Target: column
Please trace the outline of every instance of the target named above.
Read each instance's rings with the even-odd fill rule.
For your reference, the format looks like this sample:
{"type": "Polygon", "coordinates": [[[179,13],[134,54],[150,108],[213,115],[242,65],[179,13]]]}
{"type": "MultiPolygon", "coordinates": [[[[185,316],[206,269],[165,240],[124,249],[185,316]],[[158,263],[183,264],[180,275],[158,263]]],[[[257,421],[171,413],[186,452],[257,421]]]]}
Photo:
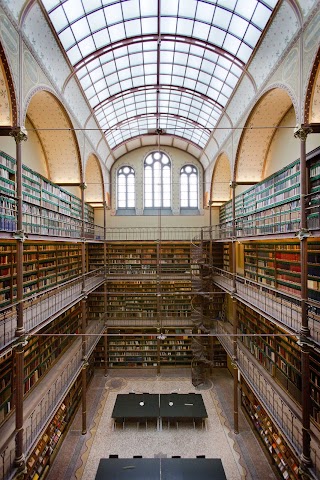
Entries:
{"type": "MultiPolygon", "coordinates": [[[[106,320],[107,311],[108,307],[107,300],[107,282],[106,284],[107,276],[107,229],[106,231],[107,225],[107,215],[106,217],[107,204],[108,203],[104,202],[104,216],[103,214],[104,233],[103,255],[104,263],[104,279],[105,277],[104,286],[104,315],[106,320]]],[[[108,374],[108,356],[107,352],[108,350],[108,346],[107,327],[104,331],[104,375],[107,376],[108,374]]]]}
{"type": "Polygon", "coordinates": [[[82,268],[82,289],[83,297],[81,301],[81,312],[82,324],[81,328],[82,338],[82,354],[83,364],[81,373],[82,387],[82,434],[86,434],[87,430],[87,417],[86,404],[87,382],[87,372],[86,370],[88,365],[87,360],[87,346],[86,335],[85,335],[87,327],[87,297],[85,289],[86,269],[86,242],[85,215],[85,210],[84,191],[87,187],[85,183],[81,183],[80,186],[81,192],[82,230],[81,234],[82,238],[81,250],[82,268]]]}
{"type": "Polygon", "coordinates": [[[16,421],[15,425],[16,429],[15,438],[15,465],[19,470],[23,470],[25,465],[23,438],[23,407],[24,385],[24,349],[26,342],[24,336],[25,334],[23,312],[23,243],[26,237],[23,228],[22,187],[22,155],[21,142],[27,140],[27,134],[24,127],[15,127],[9,134],[14,138],[16,145],[16,184],[17,206],[17,230],[14,235],[17,240],[17,272],[16,276],[17,284],[17,304],[16,308],[17,316],[17,327],[16,331],[17,343],[15,350],[16,372],[15,401],[15,417],[16,421]]]}
{"type": "Polygon", "coordinates": [[[213,258],[212,252],[213,248],[212,243],[213,238],[212,237],[212,209],[213,201],[211,200],[208,201],[209,209],[209,242],[210,240],[209,247],[209,267],[212,268],[213,258]]]}
{"type": "Polygon", "coordinates": [[[300,139],[300,204],[301,216],[300,229],[297,235],[300,241],[301,288],[301,324],[299,344],[301,345],[301,364],[302,386],[302,440],[301,469],[304,470],[311,465],[310,448],[311,437],[310,436],[310,378],[309,357],[309,345],[308,338],[310,335],[310,331],[308,323],[308,280],[307,249],[308,251],[307,238],[311,235],[307,228],[306,199],[308,192],[308,184],[306,162],[306,143],[307,135],[313,131],[309,128],[304,128],[300,126],[294,131],[294,137],[300,139]]]}
{"type": "Polygon", "coordinates": [[[237,291],[236,284],[236,224],[235,201],[235,190],[237,185],[235,181],[231,182],[232,194],[232,241],[231,248],[232,246],[231,257],[231,270],[233,282],[231,300],[232,298],[232,314],[233,336],[233,349],[232,364],[233,370],[234,392],[234,433],[237,434],[239,433],[239,411],[238,388],[238,379],[237,356],[237,310],[237,301],[234,295],[237,291]]]}

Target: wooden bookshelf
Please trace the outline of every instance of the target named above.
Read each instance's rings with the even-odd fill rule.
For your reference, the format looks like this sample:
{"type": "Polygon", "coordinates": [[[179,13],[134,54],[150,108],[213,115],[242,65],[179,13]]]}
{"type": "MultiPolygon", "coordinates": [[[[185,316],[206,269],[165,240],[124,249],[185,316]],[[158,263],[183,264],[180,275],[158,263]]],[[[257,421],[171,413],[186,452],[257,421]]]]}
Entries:
{"type": "MultiPolygon", "coordinates": [[[[214,368],[223,367],[227,367],[227,354],[220,342],[216,337],[211,336],[209,337],[198,337],[196,342],[199,346],[200,343],[202,347],[202,352],[206,359],[210,362],[210,366],[214,368]]],[[[198,333],[204,333],[199,330],[198,333]]]]}
{"type": "MultiPolygon", "coordinates": [[[[286,241],[261,242],[257,241],[248,243],[244,243],[244,257],[245,277],[285,292],[299,297],[301,288],[300,242],[288,240],[286,241]]],[[[308,238],[308,297],[320,301],[320,247],[320,243],[308,238]]]]}
{"type": "MultiPolygon", "coordinates": [[[[108,329],[108,346],[107,355],[108,367],[113,368],[137,368],[156,367],[160,366],[165,367],[190,366],[192,359],[191,341],[192,329],[188,328],[183,328],[174,327],[170,328],[164,328],[162,332],[165,338],[162,340],[158,339],[159,331],[157,328],[136,328],[108,329]]],[[[104,368],[104,341],[100,340],[96,349],[96,364],[104,368]]]]}
{"type": "MultiPolygon", "coordinates": [[[[45,478],[54,459],[61,445],[70,424],[73,418],[81,399],[82,384],[81,381],[81,376],[80,374],[54,415],[45,431],[40,437],[35,447],[29,456],[26,463],[26,472],[24,478],[27,479],[40,480],[45,478]]],[[[89,360],[89,368],[87,368],[87,382],[89,383],[93,375],[93,356],[89,360]]]]}
{"type": "Polygon", "coordinates": [[[309,171],[309,187],[308,191],[310,195],[309,201],[308,214],[308,229],[319,229],[320,225],[319,220],[320,192],[320,152],[315,152],[315,154],[308,163],[309,171]]]}
{"type": "Polygon", "coordinates": [[[103,267],[105,265],[104,256],[104,245],[101,243],[90,243],[89,245],[88,243],[87,258],[88,256],[87,261],[89,269],[90,270],[95,270],[95,269],[103,267]]]}
{"type": "Polygon", "coordinates": [[[107,245],[107,257],[106,261],[109,273],[112,274],[138,275],[142,274],[153,275],[158,273],[165,274],[185,274],[190,272],[190,243],[176,242],[162,242],[161,246],[156,242],[109,242],[107,245]]]}
{"type": "Polygon", "coordinates": [[[117,280],[107,282],[107,310],[109,319],[128,319],[157,318],[159,313],[162,319],[171,318],[189,318],[191,315],[191,283],[190,279],[182,280],[168,280],[162,279],[159,281],[147,278],[140,280],[117,280]]]}
{"type": "Polygon", "coordinates": [[[14,357],[11,352],[10,352],[0,358],[0,377],[1,381],[0,390],[0,426],[3,421],[10,413],[14,405],[13,391],[14,371],[14,357]]]}
{"type": "MultiPolygon", "coordinates": [[[[29,392],[46,373],[64,352],[69,345],[71,344],[75,337],[71,336],[55,336],[54,333],[65,334],[73,334],[79,331],[81,323],[81,313],[80,302],[69,309],[53,321],[47,326],[41,329],[38,333],[43,335],[35,335],[31,336],[25,349],[24,356],[24,395],[28,394],[29,392]]],[[[1,380],[0,399],[0,423],[5,419],[12,409],[14,405],[13,391],[14,391],[15,363],[14,356],[11,352],[0,358],[0,376],[1,380]]]]}
{"type": "MultiPolygon", "coordinates": [[[[300,215],[300,160],[297,160],[235,197],[235,210],[237,235],[242,236],[294,231],[299,229],[300,215]]],[[[310,206],[308,210],[308,225],[310,229],[319,227],[319,210],[320,198],[319,194],[320,190],[320,153],[319,148],[307,154],[309,179],[310,206]]],[[[232,208],[232,202],[228,201],[220,207],[219,223],[227,227],[231,236],[232,208]]]]}
{"type": "Polygon", "coordinates": [[[231,271],[232,265],[231,249],[232,247],[231,243],[224,243],[223,246],[223,270],[230,271],[231,271]]]}
{"type": "Polygon", "coordinates": [[[318,429],[320,425],[320,359],[316,352],[311,351],[309,356],[310,374],[310,385],[311,407],[311,415],[314,420],[318,425],[318,429]]]}
{"type": "MultiPolygon", "coordinates": [[[[300,191],[300,161],[296,160],[276,173],[246,190],[246,191],[236,196],[235,203],[235,214],[237,221],[237,225],[238,235],[263,234],[285,231],[291,231],[298,228],[300,217],[300,203],[299,199],[300,191]]],[[[219,220],[221,224],[232,221],[232,202],[230,201],[220,207],[220,216],[219,220]]]]}
{"type": "MultiPolygon", "coordinates": [[[[223,243],[217,242],[212,242],[212,265],[218,268],[223,268],[224,248],[224,247],[223,243]]],[[[210,242],[206,241],[204,242],[203,243],[203,247],[205,262],[205,265],[200,266],[202,268],[204,275],[207,271],[207,266],[206,264],[209,264],[210,250],[210,242]]]]}
{"type": "Polygon", "coordinates": [[[87,305],[87,310],[88,320],[99,320],[106,315],[106,310],[104,294],[104,287],[102,286],[97,289],[92,293],[88,296],[87,305]]]}
{"type": "Polygon", "coordinates": [[[209,349],[211,350],[211,354],[209,357],[212,363],[213,368],[214,367],[227,367],[227,354],[225,350],[218,339],[215,337],[210,337],[210,342],[209,349]]]}
{"type": "Polygon", "coordinates": [[[16,296],[16,243],[12,241],[13,242],[1,242],[0,245],[0,306],[4,306],[12,302],[16,296]]]}
{"type": "Polygon", "coordinates": [[[262,441],[269,454],[273,460],[282,477],[286,479],[297,480],[300,478],[299,469],[299,463],[298,459],[266,412],[243,379],[242,378],[241,387],[242,392],[241,399],[242,405],[250,418],[262,441]]]}
{"type": "Polygon", "coordinates": [[[302,384],[301,375],[301,350],[297,343],[297,338],[293,336],[289,336],[282,330],[247,306],[238,302],[237,306],[237,310],[239,330],[239,339],[242,343],[259,362],[291,396],[297,403],[301,404],[301,388],[302,384]]]}
{"type": "MultiPolygon", "coordinates": [[[[81,243],[49,242],[34,242],[24,241],[23,258],[23,292],[25,296],[41,291],[78,276],[81,274],[81,243]]],[[[0,306],[4,306],[14,301],[16,297],[16,243],[13,241],[0,241],[0,284],[1,288],[0,297],[0,306]]]]}
{"type": "MultiPolygon", "coordinates": [[[[59,236],[75,237],[79,237],[81,233],[81,200],[76,196],[42,176],[23,164],[22,169],[23,224],[25,231],[29,233],[59,236]]],[[[0,150],[0,230],[11,232],[16,231],[16,160],[0,150]]],[[[94,213],[93,208],[87,204],[85,206],[85,222],[89,225],[93,225],[94,221],[94,213]]]]}

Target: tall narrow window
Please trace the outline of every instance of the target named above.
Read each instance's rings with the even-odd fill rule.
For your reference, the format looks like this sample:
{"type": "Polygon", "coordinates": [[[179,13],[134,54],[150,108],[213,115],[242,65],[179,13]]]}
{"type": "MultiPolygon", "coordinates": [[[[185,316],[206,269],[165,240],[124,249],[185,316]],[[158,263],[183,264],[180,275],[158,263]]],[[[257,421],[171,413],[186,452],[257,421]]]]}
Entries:
{"type": "Polygon", "coordinates": [[[198,208],[198,170],[192,165],[186,165],[180,169],[180,200],[182,208],[198,208]]]}
{"type": "Polygon", "coordinates": [[[117,208],[135,208],[135,173],[133,168],[128,166],[124,166],[118,170],[117,179],[117,208]]]}
{"type": "Polygon", "coordinates": [[[149,154],[144,163],[144,204],[146,208],[171,208],[171,162],[167,155],[162,152],[154,152],[149,154]]]}

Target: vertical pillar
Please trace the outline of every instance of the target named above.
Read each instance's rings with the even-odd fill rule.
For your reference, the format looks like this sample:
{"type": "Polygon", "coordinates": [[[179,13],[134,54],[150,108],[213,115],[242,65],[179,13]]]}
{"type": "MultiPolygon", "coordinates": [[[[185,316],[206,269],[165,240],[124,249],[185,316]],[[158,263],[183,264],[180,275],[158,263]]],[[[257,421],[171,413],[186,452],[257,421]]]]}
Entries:
{"type": "Polygon", "coordinates": [[[10,136],[14,138],[16,145],[16,184],[17,206],[17,230],[14,236],[17,240],[17,272],[16,276],[17,284],[17,304],[16,308],[17,316],[17,320],[16,337],[18,337],[18,343],[15,351],[16,371],[15,400],[15,425],[16,429],[15,440],[15,466],[20,470],[24,469],[25,461],[23,447],[23,406],[24,384],[24,348],[25,344],[24,333],[25,335],[23,312],[23,243],[25,239],[23,228],[22,185],[22,165],[21,142],[27,140],[27,135],[24,127],[17,127],[10,132],[10,136]]]}
{"type": "Polygon", "coordinates": [[[104,334],[104,338],[103,336],[104,342],[104,361],[105,365],[104,372],[105,377],[108,376],[108,354],[107,356],[108,348],[108,342],[107,329],[105,329],[104,334]]]}
{"type": "Polygon", "coordinates": [[[212,267],[213,259],[213,247],[212,242],[213,238],[212,233],[212,209],[213,201],[211,200],[208,201],[209,209],[209,242],[210,240],[209,247],[209,265],[210,269],[212,267]]]}
{"type": "Polygon", "coordinates": [[[311,235],[307,228],[306,197],[308,193],[308,184],[306,162],[306,143],[307,135],[313,131],[309,128],[304,128],[301,126],[295,130],[294,137],[300,139],[300,216],[301,220],[298,235],[300,242],[301,287],[301,321],[300,338],[299,342],[301,346],[301,365],[302,387],[302,453],[300,458],[302,470],[308,468],[311,464],[311,453],[310,444],[311,440],[310,431],[310,379],[309,356],[309,347],[308,338],[310,335],[310,331],[308,323],[308,276],[307,253],[308,249],[307,238],[311,235]]]}
{"type": "MultiPolygon", "coordinates": [[[[104,236],[103,251],[104,276],[105,281],[104,282],[104,297],[103,295],[104,301],[104,313],[105,325],[106,323],[108,310],[107,295],[107,237],[107,218],[106,214],[107,208],[107,204],[108,203],[104,202],[103,219],[104,236]]],[[[104,375],[107,376],[108,374],[108,344],[107,329],[105,329],[104,332],[104,375]]]]}
{"type": "Polygon", "coordinates": [[[237,301],[233,295],[237,292],[236,277],[236,224],[235,201],[235,196],[236,182],[233,181],[231,184],[232,192],[232,242],[231,246],[232,250],[231,254],[231,258],[232,288],[232,314],[233,336],[233,349],[232,364],[233,368],[234,394],[234,433],[237,434],[239,433],[239,411],[238,388],[238,379],[237,356],[237,301]]]}
{"type": "Polygon", "coordinates": [[[85,204],[84,191],[86,187],[85,183],[80,183],[81,195],[81,202],[82,224],[82,230],[81,234],[82,238],[81,248],[82,270],[82,292],[84,296],[81,301],[81,312],[82,324],[81,328],[82,338],[82,351],[83,365],[81,373],[82,389],[82,434],[86,434],[87,430],[87,416],[86,405],[87,383],[87,365],[88,367],[87,358],[87,342],[85,333],[87,328],[87,297],[85,294],[85,287],[86,259],[86,247],[85,238],[86,234],[85,227],[85,204]]]}
{"type": "Polygon", "coordinates": [[[87,380],[87,371],[88,363],[84,361],[81,372],[82,388],[82,435],[85,435],[87,432],[87,380]]]}
{"type": "Polygon", "coordinates": [[[239,411],[238,388],[238,379],[237,356],[237,303],[236,299],[232,296],[232,306],[233,328],[233,354],[232,358],[233,376],[234,390],[233,394],[234,408],[234,433],[237,434],[239,433],[239,411]]]}
{"type": "MultiPolygon", "coordinates": [[[[161,237],[157,244],[157,284],[156,288],[157,302],[157,334],[158,332],[157,347],[157,374],[160,374],[160,363],[161,359],[160,352],[160,341],[162,341],[162,315],[161,308],[162,304],[161,299],[161,284],[160,286],[161,278],[161,237]]],[[[159,238],[161,235],[161,230],[159,233],[159,238]]]]}

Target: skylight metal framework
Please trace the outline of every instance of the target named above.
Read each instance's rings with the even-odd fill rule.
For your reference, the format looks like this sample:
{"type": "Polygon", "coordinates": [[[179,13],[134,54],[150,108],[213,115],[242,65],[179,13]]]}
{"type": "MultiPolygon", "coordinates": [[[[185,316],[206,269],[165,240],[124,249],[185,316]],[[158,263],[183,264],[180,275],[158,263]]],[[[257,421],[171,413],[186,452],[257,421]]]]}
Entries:
{"type": "Polygon", "coordinates": [[[159,129],[168,134],[181,137],[201,148],[205,147],[210,135],[230,97],[269,19],[278,0],[42,0],[46,10],[101,127],[105,132],[109,146],[113,149],[135,136],[153,133],[159,129]]]}

